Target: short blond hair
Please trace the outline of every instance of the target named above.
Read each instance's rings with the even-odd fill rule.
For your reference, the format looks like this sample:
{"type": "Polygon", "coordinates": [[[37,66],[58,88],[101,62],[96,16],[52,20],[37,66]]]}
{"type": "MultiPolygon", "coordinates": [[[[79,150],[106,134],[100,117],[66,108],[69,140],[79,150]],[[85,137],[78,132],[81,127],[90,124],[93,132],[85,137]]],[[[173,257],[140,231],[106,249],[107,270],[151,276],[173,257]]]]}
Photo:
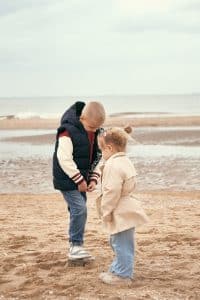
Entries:
{"type": "Polygon", "coordinates": [[[99,102],[95,101],[87,102],[83,109],[81,114],[81,118],[86,118],[90,120],[96,124],[101,125],[104,123],[106,116],[105,110],[103,105],[99,102]]]}
{"type": "Polygon", "coordinates": [[[123,129],[122,128],[114,127],[106,130],[99,135],[100,139],[103,138],[103,140],[106,145],[108,144],[112,144],[117,151],[124,151],[126,148],[127,142],[129,139],[130,138],[128,133],[131,133],[132,131],[131,127],[127,127],[123,129]]]}

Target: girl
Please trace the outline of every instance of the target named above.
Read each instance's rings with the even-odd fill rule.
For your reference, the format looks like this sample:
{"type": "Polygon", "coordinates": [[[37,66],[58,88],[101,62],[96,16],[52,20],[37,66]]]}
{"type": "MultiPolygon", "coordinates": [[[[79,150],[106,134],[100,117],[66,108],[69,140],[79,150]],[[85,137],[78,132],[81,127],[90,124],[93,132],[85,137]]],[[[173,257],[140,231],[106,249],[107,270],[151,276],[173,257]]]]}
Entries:
{"type": "Polygon", "coordinates": [[[147,221],[147,217],[140,205],[137,199],[134,198],[135,181],[136,173],[135,169],[132,163],[125,153],[127,141],[130,137],[126,132],[130,133],[130,127],[125,131],[119,128],[114,128],[101,132],[98,137],[98,142],[105,163],[102,173],[102,185],[101,208],[101,214],[103,222],[110,235],[110,244],[115,254],[115,258],[110,267],[108,272],[104,272],[100,274],[100,278],[104,283],[111,284],[130,284],[133,276],[134,252],[134,234],[135,226],[141,225],[147,221]]]}

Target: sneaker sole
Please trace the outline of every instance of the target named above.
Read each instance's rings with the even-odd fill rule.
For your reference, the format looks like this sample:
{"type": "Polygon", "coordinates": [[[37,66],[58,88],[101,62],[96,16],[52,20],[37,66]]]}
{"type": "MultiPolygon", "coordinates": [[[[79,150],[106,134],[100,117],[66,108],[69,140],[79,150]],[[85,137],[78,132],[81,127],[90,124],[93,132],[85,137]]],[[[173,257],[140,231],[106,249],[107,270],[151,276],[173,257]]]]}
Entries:
{"type": "Polygon", "coordinates": [[[70,256],[69,254],[68,259],[72,261],[77,260],[95,260],[95,258],[94,257],[90,255],[89,256],[85,256],[79,257],[81,256],[77,257],[79,256],[75,257],[76,256],[70,256]]]}

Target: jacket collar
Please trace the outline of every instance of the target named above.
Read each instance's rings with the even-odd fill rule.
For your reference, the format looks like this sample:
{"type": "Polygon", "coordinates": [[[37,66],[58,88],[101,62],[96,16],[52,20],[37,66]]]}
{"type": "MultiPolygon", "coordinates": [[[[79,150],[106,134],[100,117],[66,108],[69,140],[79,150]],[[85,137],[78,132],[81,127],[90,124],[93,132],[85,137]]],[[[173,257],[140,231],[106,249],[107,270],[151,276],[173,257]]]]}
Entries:
{"type": "Polygon", "coordinates": [[[117,157],[121,157],[126,155],[126,153],[124,152],[118,152],[114,154],[107,160],[107,161],[111,159],[113,159],[117,157]]]}
{"type": "Polygon", "coordinates": [[[71,107],[66,110],[61,119],[61,126],[62,126],[67,123],[71,124],[77,127],[82,130],[83,130],[83,126],[80,121],[80,117],[83,109],[85,105],[85,103],[83,102],[75,102],[71,107]]]}

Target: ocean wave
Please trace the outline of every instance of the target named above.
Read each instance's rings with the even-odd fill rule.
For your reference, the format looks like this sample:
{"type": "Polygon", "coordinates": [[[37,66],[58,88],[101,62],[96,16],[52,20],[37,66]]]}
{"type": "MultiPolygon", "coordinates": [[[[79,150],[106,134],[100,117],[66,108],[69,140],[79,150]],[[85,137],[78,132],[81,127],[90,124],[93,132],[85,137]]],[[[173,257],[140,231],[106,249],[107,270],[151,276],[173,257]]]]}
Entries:
{"type": "MultiPolygon", "coordinates": [[[[129,118],[133,119],[132,118],[138,119],[136,118],[157,118],[176,117],[186,117],[190,116],[193,117],[200,116],[200,114],[196,113],[180,114],[167,113],[169,114],[163,113],[154,114],[144,113],[133,113],[135,114],[130,113],[129,115],[123,112],[118,115],[121,116],[121,117],[129,119],[129,118]]],[[[48,113],[30,112],[19,112],[18,114],[12,115],[2,116],[2,118],[9,118],[28,119],[34,118],[51,119],[55,119],[60,118],[63,112],[57,113],[48,113]]],[[[111,114],[110,116],[117,116],[112,114],[111,114]]]]}
{"type": "Polygon", "coordinates": [[[14,115],[15,118],[22,119],[40,118],[47,119],[55,119],[61,117],[61,114],[57,113],[44,113],[28,112],[21,112],[14,115]]]}

